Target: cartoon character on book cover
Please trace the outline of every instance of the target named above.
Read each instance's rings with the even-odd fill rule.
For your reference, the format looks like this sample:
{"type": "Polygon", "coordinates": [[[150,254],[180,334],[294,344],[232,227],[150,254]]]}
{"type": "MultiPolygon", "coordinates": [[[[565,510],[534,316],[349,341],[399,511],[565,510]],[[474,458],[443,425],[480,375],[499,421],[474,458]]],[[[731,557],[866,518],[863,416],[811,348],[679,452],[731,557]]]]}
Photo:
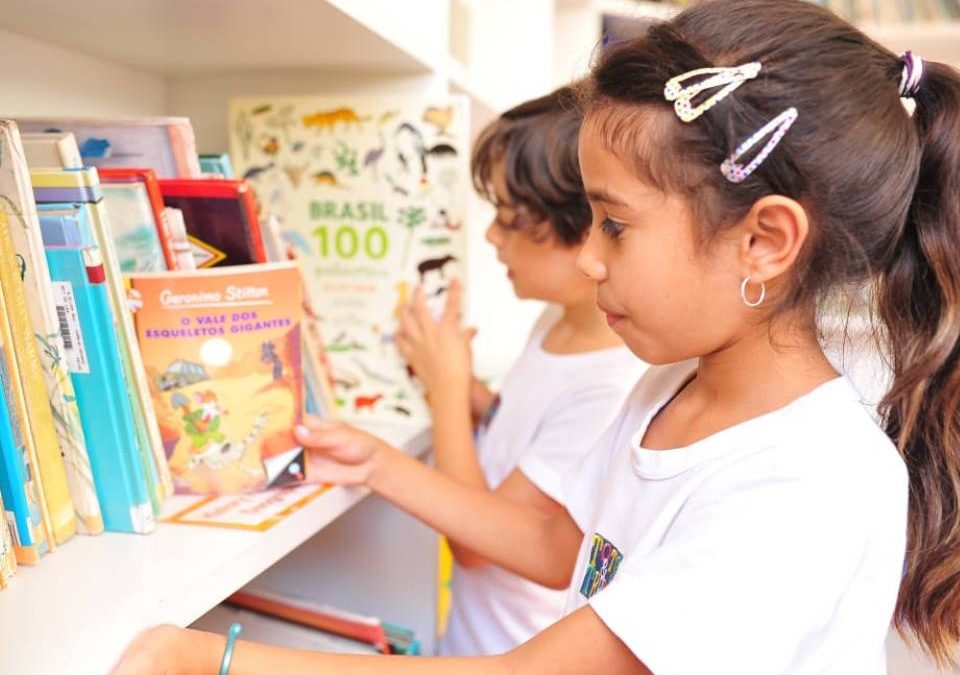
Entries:
{"type": "Polygon", "coordinates": [[[226,268],[169,275],[131,275],[131,286],[140,293],[143,306],[137,310],[137,326],[164,443],[177,492],[196,494],[237,494],[304,480],[303,451],[292,438],[292,428],[301,421],[304,403],[301,369],[301,332],[302,314],[298,272],[294,264],[226,268]]]}
{"type": "Polygon", "coordinates": [[[414,287],[421,286],[433,312],[441,312],[451,280],[465,275],[466,231],[464,226],[469,189],[468,106],[462,97],[325,98],[312,96],[240,98],[231,102],[229,123],[232,159],[238,175],[252,182],[262,209],[278,216],[282,237],[302,262],[306,284],[332,366],[334,396],[340,416],[352,421],[376,418],[404,421],[426,420],[429,414],[419,389],[394,345],[398,308],[411,298],[414,287]]]}

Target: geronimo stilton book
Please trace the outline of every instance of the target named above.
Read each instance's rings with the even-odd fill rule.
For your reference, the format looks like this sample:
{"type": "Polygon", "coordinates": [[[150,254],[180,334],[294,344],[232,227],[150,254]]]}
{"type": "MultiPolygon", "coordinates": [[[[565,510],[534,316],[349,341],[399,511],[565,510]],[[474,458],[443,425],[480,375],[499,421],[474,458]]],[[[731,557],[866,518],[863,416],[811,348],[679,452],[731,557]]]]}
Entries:
{"type": "Polygon", "coordinates": [[[332,366],[334,398],[341,417],[353,421],[376,419],[422,423],[429,418],[426,404],[394,343],[400,309],[410,300],[414,287],[421,286],[434,313],[443,308],[450,281],[465,274],[467,230],[464,226],[470,184],[468,166],[470,128],[466,100],[461,97],[377,97],[263,96],[231,100],[229,116],[231,158],[238,175],[252,183],[262,210],[278,215],[282,237],[295,250],[332,366]]]}
{"type": "Polygon", "coordinates": [[[128,276],[130,284],[139,297],[135,324],[176,492],[190,494],[238,494],[295,483],[305,479],[303,452],[291,432],[302,421],[304,404],[301,359],[302,295],[298,267],[293,263],[276,263],[128,276]]]}

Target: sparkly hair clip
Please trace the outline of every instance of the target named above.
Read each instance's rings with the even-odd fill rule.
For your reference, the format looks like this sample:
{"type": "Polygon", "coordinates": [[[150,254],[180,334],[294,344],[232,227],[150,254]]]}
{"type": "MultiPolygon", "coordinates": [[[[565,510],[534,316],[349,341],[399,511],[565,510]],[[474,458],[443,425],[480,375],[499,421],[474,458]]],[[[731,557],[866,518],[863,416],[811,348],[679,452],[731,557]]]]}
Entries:
{"type": "Polygon", "coordinates": [[[784,111],[774,118],[740,145],[721,165],[721,172],[728,181],[737,184],[747,179],[763,162],[777,146],[798,117],[798,111],[794,106],[784,111]],[[767,143],[753,159],[745,166],[738,161],[757,144],[769,135],[771,135],[767,143]]]}
{"type": "Polygon", "coordinates": [[[721,101],[746,81],[757,77],[761,69],[761,64],[756,61],[739,66],[695,69],[672,78],[665,85],[664,96],[667,101],[674,102],[674,109],[679,119],[686,123],[694,121],[721,101]],[[718,87],[723,87],[695,107],[691,100],[700,93],[718,87]],[[686,87],[681,86],[686,80],[703,75],[709,76],[686,87]]]}
{"type": "Polygon", "coordinates": [[[925,68],[923,59],[907,50],[901,57],[902,71],[899,92],[903,106],[911,117],[915,114],[916,107],[915,97],[920,89],[925,68]]]}

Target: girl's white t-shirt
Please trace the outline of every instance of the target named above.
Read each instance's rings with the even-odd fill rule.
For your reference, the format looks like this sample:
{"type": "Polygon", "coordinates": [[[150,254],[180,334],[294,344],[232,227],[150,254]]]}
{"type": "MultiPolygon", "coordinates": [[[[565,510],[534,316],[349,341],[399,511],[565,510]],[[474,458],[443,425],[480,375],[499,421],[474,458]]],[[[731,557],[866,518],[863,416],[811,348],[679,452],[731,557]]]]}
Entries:
{"type": "Polygon", "coordinates": [[[833,379],[781,409],[711,435],[687,447],[654,452],[640,446],[650,420],[694,374],[696,361],[650,369],[632,392],[619,418],[565,482],[565,506],[586,535],[567,600],[567,614],[586,604],[655,675],[882,675],[886,673],[884,644],[900,584],[906,541],[908,482],[905,466],[894,445],[869,415],[847,378],[833,379]]]}
{"type": "MultiPolygon", "coordinates": [[[[534,329],[529,342],[507,376],[485,423],[481,425],[477,440],[478,458],[489,488],[496,489],[519,465],[525,476],[548,496],[559,501],[563,477],[589,450],[618,413],[625,398],[645,367],[625,346],[572,355],[553,355],[542,350],[543,339],[561,314],[550,307],[534,329]]],[[[446,631],[438,651],[443,655],[470,656],[503,653],[519,645],[558,619],[563,610],[565,591],[550,590],[494,565],[468,569],[455,564],[452,585],[452,602],[446,631]]]]}

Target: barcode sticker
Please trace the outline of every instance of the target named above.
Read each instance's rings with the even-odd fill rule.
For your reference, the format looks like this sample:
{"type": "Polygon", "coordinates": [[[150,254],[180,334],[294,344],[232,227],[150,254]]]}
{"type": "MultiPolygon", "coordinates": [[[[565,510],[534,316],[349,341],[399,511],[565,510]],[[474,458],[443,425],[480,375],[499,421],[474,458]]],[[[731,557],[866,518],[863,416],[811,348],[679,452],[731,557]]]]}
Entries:
{"type": "Polygon", "coordinates": [[[60,332],[63,338],[65,349],[65,361],[69,372],[86,374],[90,371],[72,285],[70,282],[52,282],[60,332]]]}

